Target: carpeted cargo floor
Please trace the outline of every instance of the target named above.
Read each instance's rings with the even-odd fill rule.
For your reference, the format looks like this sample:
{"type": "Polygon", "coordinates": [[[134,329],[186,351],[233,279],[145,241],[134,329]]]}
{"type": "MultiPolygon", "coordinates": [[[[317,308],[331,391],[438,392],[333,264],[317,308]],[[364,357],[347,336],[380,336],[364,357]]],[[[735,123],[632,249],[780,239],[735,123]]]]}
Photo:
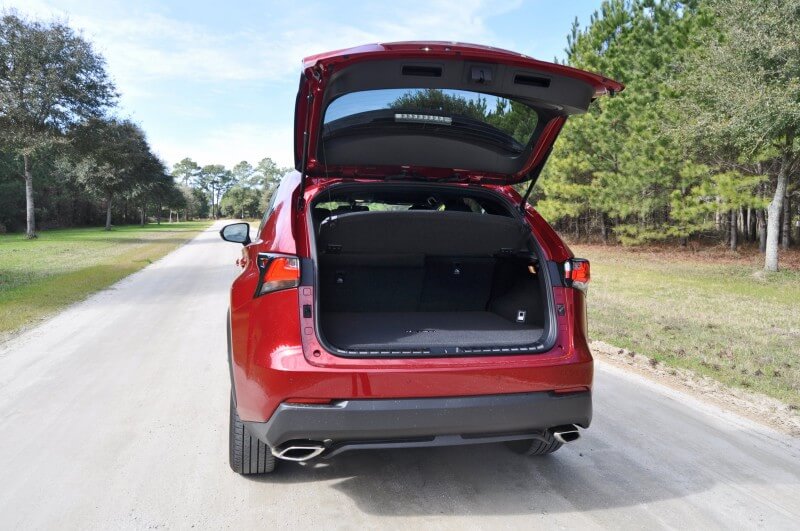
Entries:
{"type": "Polygon", "coordinates": [[[459,312],[380,312],[366,313],[330,312],[321,314],[321,325],[326,339],[334,346],[345,349],[385,348],[394,346],[420,348],[443,346],[507,346],[533,343],[541,337],[543,330],[535,325],[511,322],[494,313],[483,311],[463,311],[459,312]]]}

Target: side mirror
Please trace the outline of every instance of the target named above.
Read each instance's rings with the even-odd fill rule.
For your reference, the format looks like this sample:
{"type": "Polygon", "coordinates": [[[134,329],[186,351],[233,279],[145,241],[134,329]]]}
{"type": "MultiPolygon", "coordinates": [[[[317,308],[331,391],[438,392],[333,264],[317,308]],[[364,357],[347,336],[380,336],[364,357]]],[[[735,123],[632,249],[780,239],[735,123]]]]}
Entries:
{"type": "Polygon", "coordinates": [[[250,230],[249,223],[236,223],[227,225],[220,230],[220,235],[223,240],[235,243],[239,243],[243,245],[247,245],[251,243],[250,235],[249,234],[250,230]]]}

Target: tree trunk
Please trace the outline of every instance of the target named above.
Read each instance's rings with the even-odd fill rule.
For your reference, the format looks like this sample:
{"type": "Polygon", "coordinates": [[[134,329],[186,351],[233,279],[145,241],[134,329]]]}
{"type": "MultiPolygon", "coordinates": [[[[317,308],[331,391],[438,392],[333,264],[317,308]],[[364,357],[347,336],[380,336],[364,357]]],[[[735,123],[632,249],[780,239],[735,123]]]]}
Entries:
{"type": "Polygon", "coordinates": [[[157,218],[157,225],[160,225],[161,216],[162,212],[162,207],[161,203],[158,203],[156,218],[157,218]]]}
{"type": "Polygon", "coordinates": [[[27,221],[26,237],[31,239],[36,237],[35,228],[34,198],[33,193],[33,179],[30,167],[30,162],[29,155],[25,154],[23,156],[24,168],[25,192],[26,202],[26,223],[27,221]]]}
{"type": "Polygon", "coordinates": [[[112,209],[112,196],[108,194],[106,201],[107,208],[106,209],[106,216],[105,231],[111,231],[112,209]]]}
{"type": "Polygon", "coordinates": [[[211,199],[212,201],[211,210],[210,214],[212,219],[216,219],[216,195],[215,190],[212,186],[211,193],[211,199]]]}
{"type": "Polygon", "coordinates": [[[746,242],[751,241],[750,227],[751,219],[751,209],[748,207],[747,209],[742,211],[743,229],[742,233],[746,242]]]}
{"type": "Polygon", "coordinates": [[[78,204],[77,197],[73,194],[71,198],[70,219],[70,223],[75,226],[75,222],[76,214],[78,211],[78,204]]]}
{"type": "Polygon", "coordinates": [[[141,211],[140,209],[141,214],[140,221],[140,226],[144,226],[145,224],[145,219],[146,215],[145,211],[146,203],[143,202],[141,206],[141,211]]]}
{"type": "Polygon", "coordinates": [[[787,173],[789,162],[789,148],[786,148],[781,158],[780,167],[778,173],[777,182],[773,198],[768,207],[766,246],[765,266],[765,270],[770,271],[778,271],[778,239],[780,227],[780,215],[783,209],[784,198],[786,194],[787,184],[787,173]]]}
{"type": "Polygon", "coordinates": [[[783,217],[782,238],[781,245],[784,250],[789,249],[791,242],[791,205],[788,193],[784,198],[783,213],[783,217]]]}
{"type": "Polygon", "coordinates": [[[759,249],[762,254],[766,252],[766,225],[764,213],[764,209],[758,208],[756,212],[757,222],[757,231],[759,243],[759,249]]]}
{"type": "Polygon", "coordinates": [[[609,221],[607,216],[605,213],[601,213],[601,233],[604,244],[608,244],[609,236],[609,221]]]}
{"type": "Polygon", "coordinates": [[[730,215],[730,248],[733,252],[737,251],[738,241],[738,221],[737,223],[738,212],[735,210],[731,210],[730,215]]]}
{"type": "Polygon", "coordinates": [[[741,206],[738,211],[737,218],[737,226],[740,233],[741,234],[745,235],[745,240],[747,239],[746,234],[745,222],[746,220],[744,210],[741,206]]]}

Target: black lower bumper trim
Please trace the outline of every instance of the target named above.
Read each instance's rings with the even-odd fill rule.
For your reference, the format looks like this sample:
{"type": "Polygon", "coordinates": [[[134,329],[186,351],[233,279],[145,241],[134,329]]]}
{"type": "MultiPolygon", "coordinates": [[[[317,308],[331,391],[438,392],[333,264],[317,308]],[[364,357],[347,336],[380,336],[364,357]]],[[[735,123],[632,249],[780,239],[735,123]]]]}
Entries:
{"type": "Polygon", "coordinates": [[[560,394],[545,392],[461,397],[349,400],[323,405],[281,404],[268,422],[245,422],[249,432],[274,449],[289,441],[327,441],[334,446],[346,443],[377,441],[384,442],[452,436],[478,440],[504,434],[536,433],[557,426],[573,424],[586,428],[591,423],[592,411],[591,392],[560,394]]]}
{"type": "Polygon", "coordinates": [[[344,452],[355,450],[376,449],[413,448],[468,445],[503,442],[519,440],[539,439],[545,442],[550,442],[553,438],[544,431],[522,433],[490,435],[488,436],[472,436],[468,437],[457,435],[442,435],[421,440],[417,439],[400,439],[389,441],[346,442],[337,444],[332,444],[322,456],[327,459],[344,452]]]}

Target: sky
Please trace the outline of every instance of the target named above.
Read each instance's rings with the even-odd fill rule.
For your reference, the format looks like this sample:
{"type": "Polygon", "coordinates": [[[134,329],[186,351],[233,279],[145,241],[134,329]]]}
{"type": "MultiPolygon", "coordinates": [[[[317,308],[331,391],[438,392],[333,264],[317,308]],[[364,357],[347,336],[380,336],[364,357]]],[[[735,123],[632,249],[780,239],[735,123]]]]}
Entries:
{"type": "Polygon", "coordinates": [[[232,166],[243,159],[254,164],[268,155],[281,166],[293,166],[292,143],[293,114],[302,58],[310,54],[376,42],[407,40],[431,40],[469,42],[505,48],[547,61],[563,57],[566,37],[576,16],[583,27],[601,0],[546,0],[486,1],[482,0],[308,1],[152,1],[0,0],[1,9],[14,9],[28,18],[65,21],[84,35],[106,59],[108,71],[120,92],[118,115],[135,121],[144,129],[154,150],[169,166],[188,156],[202,165],[216,163],[232,166]]]}

